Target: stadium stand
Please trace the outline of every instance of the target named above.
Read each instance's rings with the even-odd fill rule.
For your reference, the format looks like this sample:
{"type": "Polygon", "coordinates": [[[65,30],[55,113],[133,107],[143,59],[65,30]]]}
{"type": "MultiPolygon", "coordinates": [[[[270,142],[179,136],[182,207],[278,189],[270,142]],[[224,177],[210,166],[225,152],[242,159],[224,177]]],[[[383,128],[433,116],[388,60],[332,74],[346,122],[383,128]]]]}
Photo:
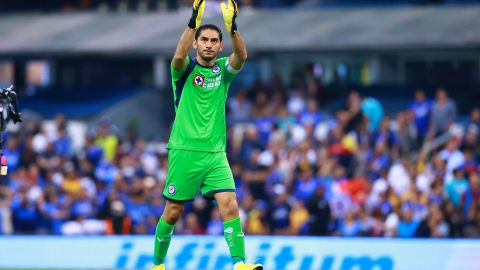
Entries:
{"type": "MultiPolygon", "coordinates": [[[[238,188],[246,230],[249,234],[430,237],[478,237],[480,222],[479,200],[480,184],[479,148],[480,136],[480,108],[475,108],[466,122],[458,122],[455,102],[448,98],[444,89],[438,89],[436,97],[424,97],[420,90],[411,104],[392,118],[384,115],[382,104],[372,97],[364,97],[352,91],[343,109],[327,115],[318,109],[319,88],[306,92],[307,84],[299,86],[302,91],[287,91],[288,87],[270,83],[240,92],[230,98],[228,153],[238,188]],[[446,142],[422,152],[422,146],[444,132],[452,132],[446,142]],[[449,120],[444,128],[434,125],[438,117],[449,120]]],[[[49,126],[42,126],[38,120],[26,120],[17,131],[9,133],[5,151],[11,173],[1,184],[2,232],[21,234],[152,234],[165,202],[161,195],[167,168],[165,141],[146,142],[131,129],[126,136],[119,136],[113,125],[106,120],[81,132],[71,128],[68,120],[59,114],[49,126]],[[84,134],[80,146],[75,147],[70,132],[84,134]]],[[[218,213],[207,201],[198,199],[187,208],[184,221],[176,227],[179,234],[223,233],[218,213]]]]}
{"type": "MultiPolygon", "coordinates": [[[[480,29],[476,26],[480,13],[479,5],[463,6],[467,1],[388,1],[389,8],[379,7],[378,1],[241,1],[244,5],[276,7],[296,6],[290,10],[248,9],[241,24],[253,60],[235,86],[228,101],[228,154],[236,182],[245,229],[247,234],[444,238],[480,238],[480,109],[475,101],[478,97],[480,29]],[[358,68],[355,77],[346,64],[314,65],[319,58],[331,60],[332,55],[340,59],[364,59],[382,71],[373,82],[362,79],[375,69],[358,68]],[[283,60],[292,62],[296,69],[283,69],[283,60]],[[301,9],[318,5],[318,10],[301,9]],[[418,8],[420,4],[437,4],[418,8]],[[323,78],[331,76],[328,85],[323,78]],[[361,9],[358,5],[374,6],[361,9]],[[424,90],[416,88],[425,83],[424,90]]],[[[168,167],[166,141],[173,108],[166,70],[160,76],[164,83],[153,85],[154,63],[167,63],[185,22],[176,12],[184,12],[178,1],[135,1],[118,6],[116,1],[58,1],[51,5],[34,6],[24,1],[2,1],[3,10],[20,12],[0,17],[0,54],[2,61],[1,84],[6,83],[4,68],[15,71],[13,79],[23,83],[21,104],[30,110],[21,126],[11,127],[5,135],[5,148],[10,174],[0,181],[0,234],[44,234],[71,235],[152,234],[165,204],[162,193],[168,167]],[[27,85],[26,59],[47,59],[54,74],[43,87],[27,85]],[[118,103],[133,99],[134,93],[144,108],[152,108],[151,99],[159,98],[159,106],[146,117],[143,127],[158,119],[162,126],[150,125],[161,136],[146,135],[136,121],[120,126],[116,120],[128,122],[130,114],[148,114],[131,103],[118,103]],[[91,10],[129,10],[162,10],[157,13],[104,13],[91,10]],[[144,89],[161,88],[159,92],[149,96],[144,89]],[[134,64],[139,74],[125,76],[134,64]],[[59,107],[59,101],[80,101],[59,107]],[[108,106],[108,117],[99,117],[108,106]],[[161,9],[180,9],[168,14],[161,9]],[[94,84],[98,80],[105,84],[99,88],[94,84]],[[74,73],[85,80],[73,79],[74,73]]],[[[175,229],[178,234],[223,234],[222,222],[212,203],[199,198],[187,206],[184,217],[175,229]]]]}

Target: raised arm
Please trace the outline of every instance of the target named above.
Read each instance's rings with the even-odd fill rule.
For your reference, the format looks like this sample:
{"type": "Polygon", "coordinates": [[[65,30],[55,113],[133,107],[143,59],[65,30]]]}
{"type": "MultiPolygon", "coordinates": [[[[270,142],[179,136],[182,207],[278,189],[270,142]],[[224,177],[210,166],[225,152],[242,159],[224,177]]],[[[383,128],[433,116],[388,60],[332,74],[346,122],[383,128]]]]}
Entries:
{"type": "Polygon", "coordinates": [[[172,61],[172,65],[175,70],[181,71],[185,68],[188,63],[188,59],[187,59],[189,51],[192,49],[196,29],[200,26],[203,16],[206,3],[206,0],[195,0],[193,4],[192,15],[189,22],[187,27],[180,38],[172,61]]]}
{"type": "Polygon", "coordinates": [[[243,39],[240,33],[237,28],[236,21],[238,10],[238,6],[235,0],[228,0],[229,3],[228,6],[224,3],[221,4],[221,8],[226,28],[230,35],[232,43],[233,51],[229,58],[229,62],[230,66],[236,70],[240,70],[243,66],[248,56],[246,47],[243,39]]]}

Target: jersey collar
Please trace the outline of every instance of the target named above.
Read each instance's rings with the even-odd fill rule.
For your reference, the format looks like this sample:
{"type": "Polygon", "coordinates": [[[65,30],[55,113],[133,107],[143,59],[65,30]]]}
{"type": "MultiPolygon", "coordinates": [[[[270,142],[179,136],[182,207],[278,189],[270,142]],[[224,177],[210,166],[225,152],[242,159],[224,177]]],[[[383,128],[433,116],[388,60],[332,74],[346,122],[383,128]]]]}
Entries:
{"type": "Polygon", "coordinates": [[[193,58],[193,61],[198,65],[203,68],[212,68],[217,64],[215,64],[211,66],[205,66],[200,64],[197,60],[197,58],[193,58]]]}

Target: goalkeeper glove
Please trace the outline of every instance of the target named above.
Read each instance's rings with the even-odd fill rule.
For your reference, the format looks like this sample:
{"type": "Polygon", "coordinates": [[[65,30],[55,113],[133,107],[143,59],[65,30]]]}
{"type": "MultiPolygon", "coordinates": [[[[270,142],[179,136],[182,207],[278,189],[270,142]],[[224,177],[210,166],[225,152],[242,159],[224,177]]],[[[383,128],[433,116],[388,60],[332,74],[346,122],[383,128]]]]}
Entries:
{"type": "Polygon", "coordinates": [[[226,28],[228,32],[232,35],[234,35],[237,31],[236,19],[238,11],[238,6],[236,2],[236,0],[228,0],[229,3],[227,8],[226,3],[221,3],[221,8],[226,28]]]}
{"type": "Polygon", "coordinates": [[[189,27],[195,30],[196,29],[200,26],[202,18],[203,18],[205,6],[206,4],[206,0],[195,0],[193,4],[193,6],[192,15],[188,24],[188,28],[189,27]]]}

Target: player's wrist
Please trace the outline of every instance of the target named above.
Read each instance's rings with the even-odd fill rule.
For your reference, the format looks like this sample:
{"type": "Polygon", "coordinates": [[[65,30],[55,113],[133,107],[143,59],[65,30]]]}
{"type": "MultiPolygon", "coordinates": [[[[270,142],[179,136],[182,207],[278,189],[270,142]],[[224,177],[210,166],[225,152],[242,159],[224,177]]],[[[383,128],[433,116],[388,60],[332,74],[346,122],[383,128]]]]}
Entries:
{"type": "Polygon", "coordinates": [[[234,36],[238,30],[237,24],[236,21],[237,14],[236,13],[233,15],[232,22],[232,26],[230,32],[231,35],[234,36]]]}
{"type": "Polygon", "coordinates": [[[187,25],[190,28],[194,30],[197,28],[196,21],[197,21],[198,13],[198,9],[193,8],[191,17],[187,25]]]}
{"type": "Polygon", "coordinates": [[[195,0],[193,4],[192,13],[192,15],[187,25],[190,28],[194,30],[198,29],[203,18],[204,11],[206,2],[206,0],[195,0]]]}

